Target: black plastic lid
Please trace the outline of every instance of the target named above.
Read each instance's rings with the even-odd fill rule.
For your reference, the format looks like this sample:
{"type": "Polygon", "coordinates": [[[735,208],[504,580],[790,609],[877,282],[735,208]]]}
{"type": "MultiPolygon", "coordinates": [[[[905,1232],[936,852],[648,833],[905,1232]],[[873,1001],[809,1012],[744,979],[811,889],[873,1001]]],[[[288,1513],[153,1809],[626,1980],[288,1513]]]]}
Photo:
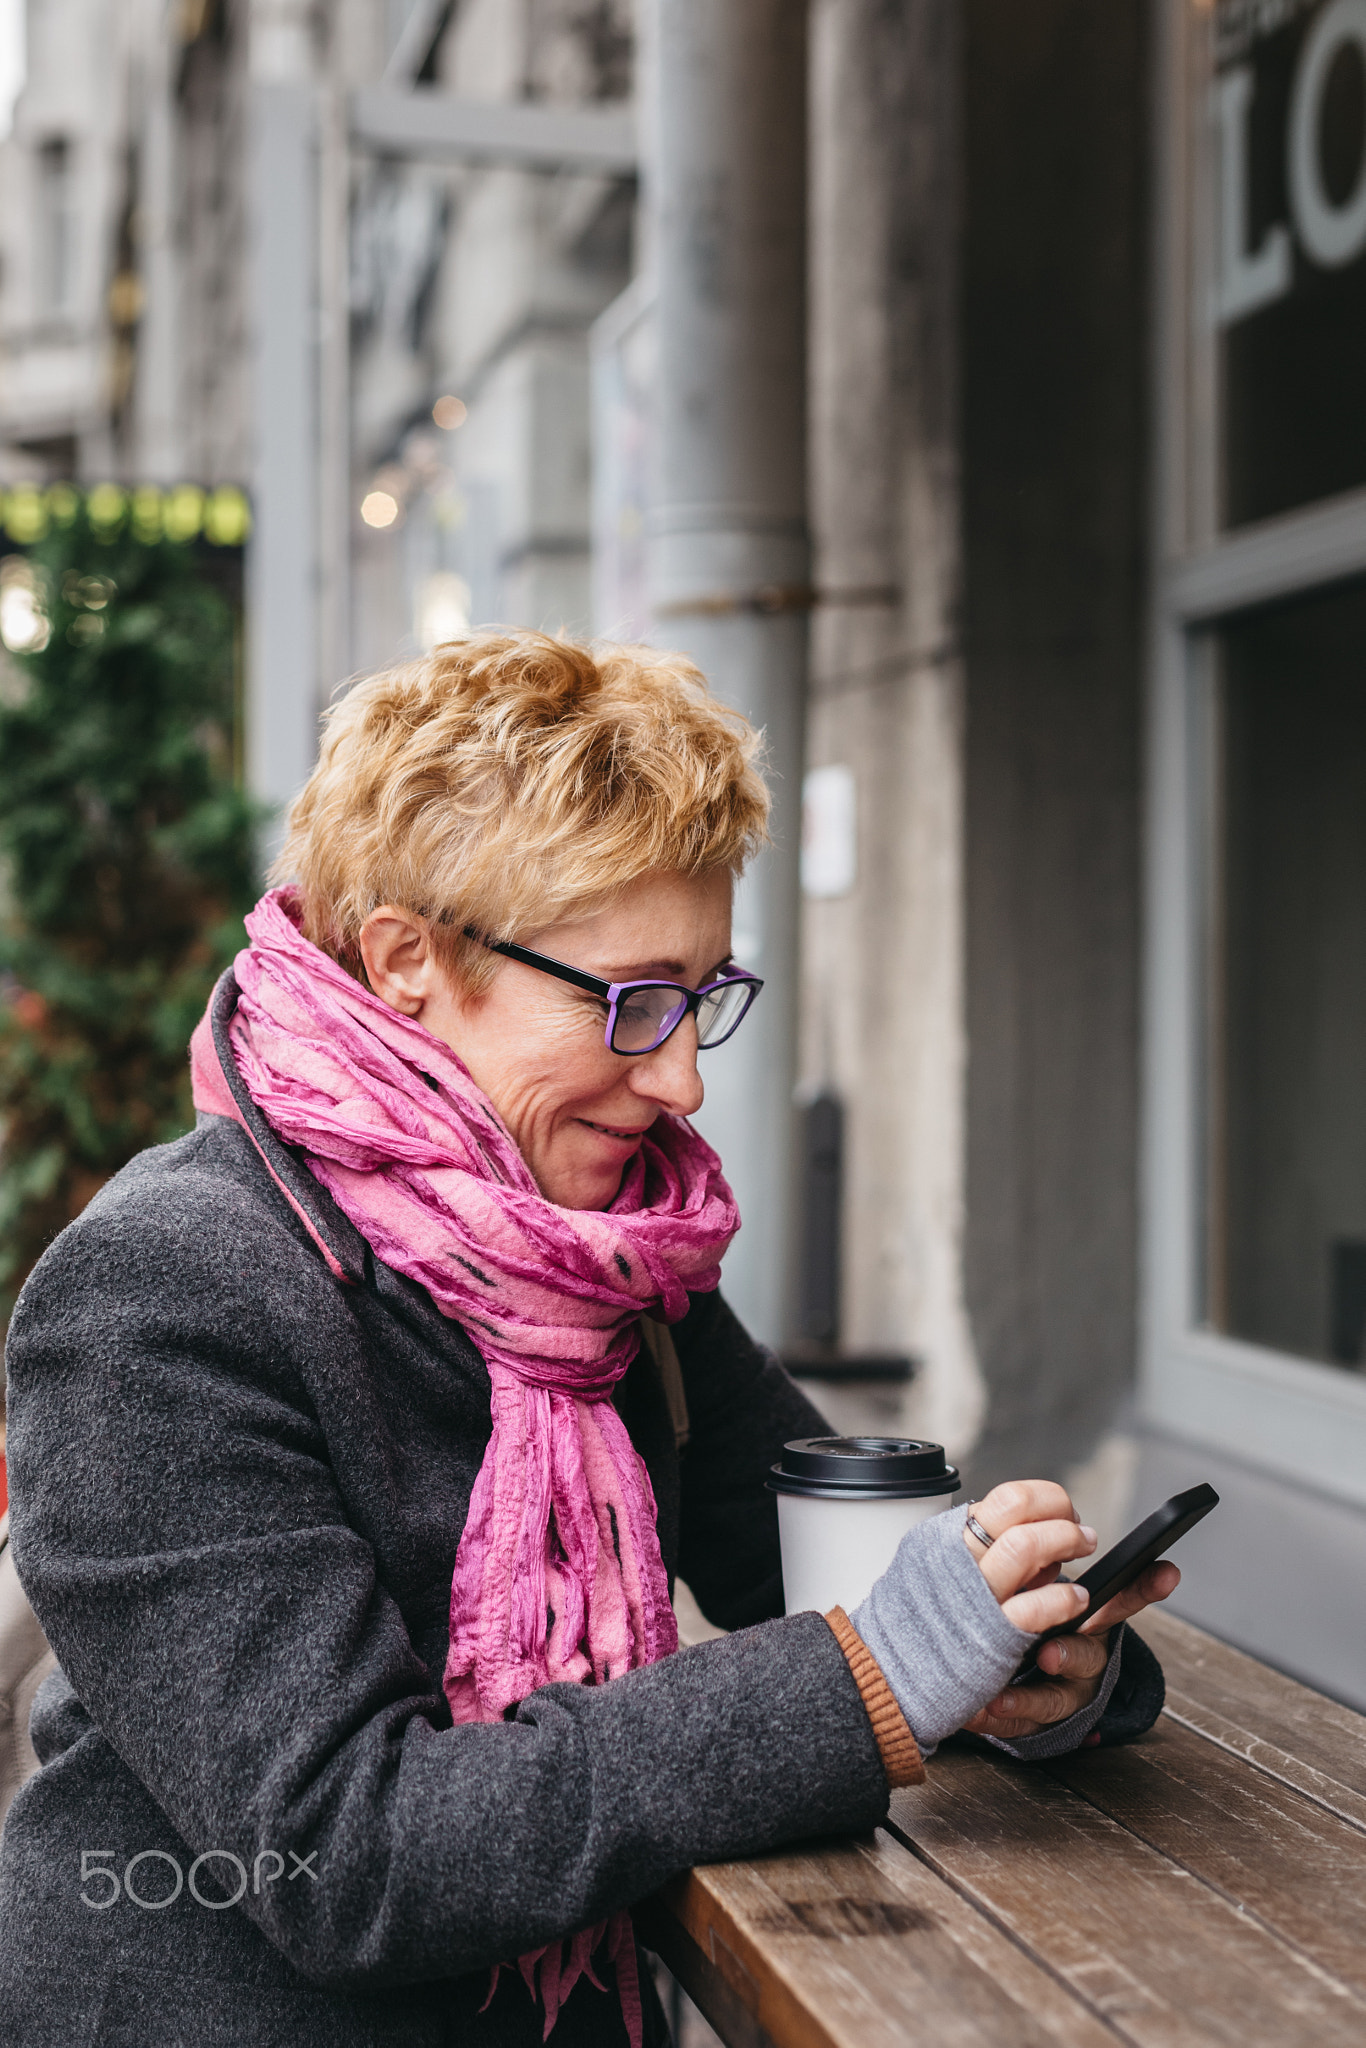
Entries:
{"type": "Polygon", "coordinates": [[[841,1499],[909,1498],[947,1494],[959,1490],[958,1470],[947,1464],[942,1445],[911,1439],[875,1436],[830,1436],[791,1441],[785,1445],[781,1461],[773,1466],[767,1488],[777,1493],[841,1499]]]}

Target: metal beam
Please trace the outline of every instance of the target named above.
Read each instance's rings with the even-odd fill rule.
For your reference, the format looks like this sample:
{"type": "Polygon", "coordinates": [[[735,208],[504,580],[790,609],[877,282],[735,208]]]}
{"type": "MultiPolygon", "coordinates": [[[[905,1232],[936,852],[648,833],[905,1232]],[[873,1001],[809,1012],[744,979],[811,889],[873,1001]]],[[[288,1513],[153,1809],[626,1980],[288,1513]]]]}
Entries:
{"type": "Polygon", "coordinates": [[[428,87],[401,92],[381,86],[358,91],[351,100],[351,141],[356,148],[399,157],[623,174],[635,172],[638,158],[634,110],[617,107],[579,108],[520,102],[503,103],[462,100],[428,87]]]}

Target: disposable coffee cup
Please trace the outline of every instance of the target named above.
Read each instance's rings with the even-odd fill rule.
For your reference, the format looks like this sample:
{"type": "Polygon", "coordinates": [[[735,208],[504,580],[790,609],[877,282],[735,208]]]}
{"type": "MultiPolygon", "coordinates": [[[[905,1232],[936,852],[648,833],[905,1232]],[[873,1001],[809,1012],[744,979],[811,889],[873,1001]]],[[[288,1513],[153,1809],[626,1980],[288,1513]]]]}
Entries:
{"type": "Polygon", "coordinates": [[[814,1609],[824,1614],[837,1605],[848,1611],[861,1601],[890,1563],[907,1529],[950,1506],[961,1482],[957,1470],[947,1463],[942,1445],[911,1439],[865,1436],[828,1436],[788,1442],[766,1485],[777,1496],[786,1612],[814,1609]]]}

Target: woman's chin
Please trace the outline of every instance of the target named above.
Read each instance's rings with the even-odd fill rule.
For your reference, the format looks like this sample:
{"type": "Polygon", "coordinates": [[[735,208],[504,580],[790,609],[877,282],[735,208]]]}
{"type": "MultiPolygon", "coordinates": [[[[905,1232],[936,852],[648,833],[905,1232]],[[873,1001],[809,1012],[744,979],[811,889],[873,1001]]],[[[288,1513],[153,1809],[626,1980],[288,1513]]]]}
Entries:
{"type": "Polygon", "coordinates": [[[557,1206],[571,1209],[606,1210],[619,1193],[624,1168],[621,1163],[595,1161],[570,1163],[537,1177],[542,1193],[557,1206]]]}
{"type": "Polygon", "coordinates": [[[617,1198],[626,1169],[639,1150],[642,1134],[628,1145],[619,1138],[607,1137],[578,1119],[576,1128],[563,1134],[564,1143],[546,1148],[549,1155],[539,1161],[528,1160],[542,1193],[554,1204],[571,1209],[604,1210],[617,1198]]]}

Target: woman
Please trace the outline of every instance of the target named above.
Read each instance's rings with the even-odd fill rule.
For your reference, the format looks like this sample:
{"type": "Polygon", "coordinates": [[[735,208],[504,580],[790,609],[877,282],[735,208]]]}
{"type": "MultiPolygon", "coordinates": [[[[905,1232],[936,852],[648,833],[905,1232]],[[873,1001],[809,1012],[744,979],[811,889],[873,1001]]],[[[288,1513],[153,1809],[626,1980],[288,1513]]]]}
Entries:
{"type": "Polygon", "coordinates": [[[44,1686],[32,1729],[43,1767],[13,1803],[0,1857],[0,2032],[7,2043],[393,2044],[611,2043],[665,2038],[625,1909],[675,1870],[819,1831],[867,1829],[941,1736],[961,1726],[1048,1751],[1146,1726],[1161,1700],[1151,1658],[1114,1623],[1175,1582],[1163,1566],[1091,1635],[1043,1650],[1055,1680],[1024,1699],[995,1697],[1038,1630],[1076,1611],[1057,1566],[1093,1546],[1059,1487],[1003,1487],[976,1506],[982,1545],[957,1510],[924,1525],[855,1616],[782,1615],[775,1515],[762,1481],[783,1441],[821,1430],[820,1416],[738,1326],[715,1289],[738,1218],[716,1157],[685,1122],[703,1101],[697,1054],[739,1027],[759,985],[730,962],[730,889],[766,821],[752,735],[678,658],[516,634],[475,638],[354,688],[332,715],[320,765],[295,807],[281,866],[294,885],[264,899],[193,1043],[197,1130],[133,1162],[50,1249],[27,1286],[9,1335],[14,1554],[62,1669],[44,1686]],[[677,1567],[727,1638],[678,1654],[668,1583],[677,1567]]]}

